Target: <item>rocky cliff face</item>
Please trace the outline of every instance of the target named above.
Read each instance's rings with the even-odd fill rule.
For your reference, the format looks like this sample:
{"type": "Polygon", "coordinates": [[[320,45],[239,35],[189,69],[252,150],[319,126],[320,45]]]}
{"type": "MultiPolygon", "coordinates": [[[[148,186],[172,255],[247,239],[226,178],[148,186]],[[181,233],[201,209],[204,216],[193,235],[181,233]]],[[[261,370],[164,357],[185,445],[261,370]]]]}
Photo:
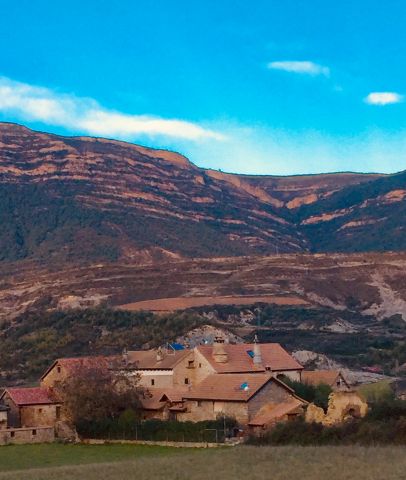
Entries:
{"type": "Polygon", "coordinates": [[[131,257],[146,249],[157,249],[165,253],[187,256],[235,255],[273,251],[277,247],[287,251],[300,251],[306,249],[306,242],[296,231],[296,227],[282,209],[275,205],[270,195],[236,177],[229,180],[197,168],[181,155],[171,152],[149,149],[121,142],[90,138],[65,138],[31,131],[23,127],[7,124],[0,124],[0,170],[1,220],[9,229],[0,236],[1,258],[11,259],[41,256],[107,258],[131,257]]]}
{"type": "Polygon", "coordinates": [[[234,256],[283,252],[397,250],[406,248],[404,231],[406,218],[403,212],[406,207],[406,174],[389,176],[352,174],[338,174],[290,177],[261,177],[227,174],[198,168],[180,154],[100,138],[64,137],[36,132],[18,125],[2,123],[0,127],[0,222],[8,227],[0,230],[0,260],[39,259],[45,262],[111,260],[126,259],[137,260],[188,257],[234,256]]]}

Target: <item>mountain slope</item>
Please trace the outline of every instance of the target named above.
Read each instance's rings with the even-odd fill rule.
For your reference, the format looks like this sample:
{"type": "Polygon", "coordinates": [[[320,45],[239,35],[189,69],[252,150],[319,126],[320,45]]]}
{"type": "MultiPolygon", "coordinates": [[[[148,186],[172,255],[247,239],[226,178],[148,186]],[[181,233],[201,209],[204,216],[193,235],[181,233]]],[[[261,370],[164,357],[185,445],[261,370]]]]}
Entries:
{"type": "Polygon", "coordinates": [[[311,242],[313,251],[334,251],[341,252],[406,250],[406,171],[398,174],[388,176],[355,186],[349,186],[314,204],[301,207],[296,213],[304,234],[311,242]]]}
{"type": "Polygon", "coordinates": [[[0,258],[10,260],[29,257],[108,258],[131,257],[142,249],[155,248],[186,256],[236,255],[275,251],[275,244],[287,251],[300,251],[306,249],[306,242],[298,235],[288,212],[272,204],[272,199],[261,190],[226,181],[194,166],[184,157],[175,153],[149,149],[121,142],[90,138],[66,138],[31,131],[23,127],[10,124],[0,124],[0,220],[8,228],[0,233],[0,258]]]}
{"type": "Polygon", "coordinates": [[[319,251],[380,251],[405,249],[406,174],[389,175],[348,173],[283,177],[238,175],[198,168],[182,155],[172,152],[151,149],[119,141],[84,137],[65,137],[33,131],[15,124],[0,123],[0,223],[6,227],[0,230],[0,261],[38,259],[46,263],[128,259],[138,261],[166,258],[232,256],[319,251]]]}

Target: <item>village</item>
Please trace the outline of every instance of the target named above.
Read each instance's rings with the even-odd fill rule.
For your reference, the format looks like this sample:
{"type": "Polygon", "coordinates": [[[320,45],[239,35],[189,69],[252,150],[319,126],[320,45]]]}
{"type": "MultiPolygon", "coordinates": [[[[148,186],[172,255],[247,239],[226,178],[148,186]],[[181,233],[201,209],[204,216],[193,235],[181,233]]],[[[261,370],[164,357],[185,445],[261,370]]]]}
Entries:
{"type": "Polygon", "coordinates": [[[155,419],[166,421],[191,422],[211,421],[221,418],[233,418],[238,427],[229,435],[241,441],[248,436],[261,436],[280,422],[288,422],[301,417],[308,422],[316,422],[330,426],[340,423],[351,417],[359,418],[366,415],[369,406],[351,386],[339,370],[322,370],[306,371],[280,344],[255,342],[233,344],[218,335],[211,344],[204,343],[191,348],[178,344],[171,344],[155,349],[132,351],[124,350],[121,356],[94,356],[56,359],[42,375],[36,387],[6,387],[0,396],[0,444],[53,442],[57,439],[75,441],[79,440],[65,410],[64,401],[55,394],[58,390],[58,386],[84,368],[96,367],[117,376],[122,375],[137,388],[142,387],[140,422],[155,419]],[[292,384],[327,385],[331,392],[328,399],[328,408],[324,409],[299,397],[291,387],[292,384]]]}

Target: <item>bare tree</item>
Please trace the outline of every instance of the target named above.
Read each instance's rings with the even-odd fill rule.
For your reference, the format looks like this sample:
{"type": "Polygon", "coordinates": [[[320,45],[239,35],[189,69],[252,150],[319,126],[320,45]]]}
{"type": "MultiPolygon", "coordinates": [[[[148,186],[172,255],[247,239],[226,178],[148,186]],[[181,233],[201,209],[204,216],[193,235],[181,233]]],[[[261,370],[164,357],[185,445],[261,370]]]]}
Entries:
{"type": "Polygon", "coordinates": [[[75,425],[81,422],[89,422],[116,418],[126,410],[132,410],[139,415],[142,405],[142,399],[149,395],[148,391],[139,385],[139,377],[130,379],[123,373],[109,369],[104,365],[91,365],[81,364],[72,369],[70,375],[55,389],[55,395],[63,402],[66,419],[75,425]]]}

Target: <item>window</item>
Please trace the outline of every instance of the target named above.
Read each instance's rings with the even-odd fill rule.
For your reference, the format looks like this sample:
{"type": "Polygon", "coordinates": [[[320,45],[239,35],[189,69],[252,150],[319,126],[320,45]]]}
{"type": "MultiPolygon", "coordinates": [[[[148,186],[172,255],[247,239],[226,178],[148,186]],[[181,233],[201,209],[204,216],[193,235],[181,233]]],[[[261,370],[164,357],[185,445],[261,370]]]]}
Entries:
{"type": "Polygon", "coordinates": [[[151,386],[154,386],[155,384],[155,380],[153,379],[151,379],[151,386]]]}
{"type": "Polygon", "coordinates": [[[33,430],[32,431],[32,435],[35,436],[36,436],[37,432],[35,429],[33,430]]]}
{"type": "Polygon", "coordinates": [[[194,360],[189,360],[188,363],[188,368],[194,368],[194,360]]]}
{"type": "Polygon", "coordinates": [[[202,402],[203,401],[199,400],[197,402],[197,407],[201,407],[202,406],[202,402]]]}
{"type": "Polygon", "coordinates": [[[59,366],[57,366],[57,372],[58,374],[61,373],[61,367],[59,366]]]}
{"type": "Polygon", "coordinates": [[[61,415],[61,408],[62,407],[58,406],[56,408],[56,419],[59,420],[61,415]]]}
{"type": "Polygon", "coordinates": [[[203,367],[202,366],[202,365],[203,364],[199,363],[199,368],[203,367]]]}
{"type": "Polygon", "coordinates": [[[12,439],[15,435],[15,432],[13,431],[10,432],[10,436],[12,439]]]}
{"type": "Polygon", "coordinates": [[[189,379],[187,378],[186,377],[184,381],[185,385],[188,385],[189,383],[189,379]]]}

